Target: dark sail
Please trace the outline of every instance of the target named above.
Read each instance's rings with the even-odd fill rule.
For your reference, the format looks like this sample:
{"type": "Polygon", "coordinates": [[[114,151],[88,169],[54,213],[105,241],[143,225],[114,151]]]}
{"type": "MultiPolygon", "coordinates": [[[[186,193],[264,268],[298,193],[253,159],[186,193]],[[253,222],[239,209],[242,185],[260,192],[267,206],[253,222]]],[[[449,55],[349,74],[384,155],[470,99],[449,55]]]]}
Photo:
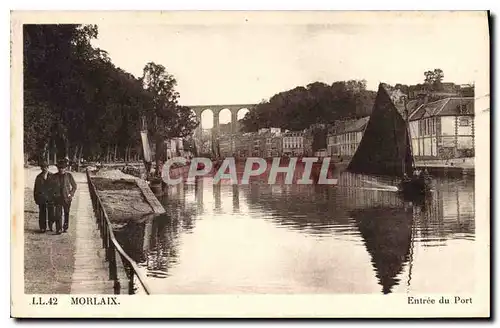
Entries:
{"type": "Polygon", "coordinates": [[[412,174],[412,156],[409,137],[407,128],[407,124],[393,103],[384,87],[380,84],[371,116],[367,125],[362,139],[352,159],[346,170],[355,173],[388,176],[403,176],[403,173],[410,175],[412,174]]]}

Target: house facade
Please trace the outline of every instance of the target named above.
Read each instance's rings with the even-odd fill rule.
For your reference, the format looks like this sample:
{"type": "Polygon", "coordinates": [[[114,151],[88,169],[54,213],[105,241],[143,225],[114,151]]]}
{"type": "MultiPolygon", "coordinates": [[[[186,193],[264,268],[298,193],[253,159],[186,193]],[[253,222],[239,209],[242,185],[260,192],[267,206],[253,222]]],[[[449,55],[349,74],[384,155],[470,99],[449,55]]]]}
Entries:
{"type": "Polygon", "coordinates": [[[282,154],[289,156],[301,156],[305,154],[304,147],[304,143],[305,135],[303,131],[289,131],[284,133],[282,139],[282,154]]]}
{"type": "Polygon", "coordinates": [[[369,120],[369,117],[364,117],[362,118],[348,121],[338,122],[330,128],[327,137],[327,155],[329,156],[341,158],[349,158],[353,156],[363,136],[364,131],[369,120]]]}
{"type": "Polygon", "coordinates": [[[412,112],[409,118],[410,124],[410,134],[412,142],[412,150],[415,158],[443,159],[465,157],[474,157],[474,98],[470,97],[453,97],[443,99],[422,105],[412,112]]]}
{"type": "Polygon", "coordinates": [[[266,157],[270,158],[271,157],[277,157],[281,156],[282,148],[282,137],[279,135],[269,135],[271,136],[266,136],[266,144],[265,149],[266,147],[265,153],[266,157]]]}
{"type": "Polygon", "coordinates": [[[232,135],[232,147],[234,155],[241,158],[248,157],[273,157],[280,156],[282,147],[281,130],[280,128],[263,128],[256,132],[252,132],[232,135]]]}
{"type": "Polygon", "coordinates": [[[277,157],[281,155],[281,151],[282,137],[281,128],[276,128],[272,127],[270,128],[263,128],[259,130],[255,137],[255,138],[259,140],[258,144],[259,146],[259,156],[268,158],[273,157],[277,157]]]}
{"type": "Polygon", "coordinates": [[[243,158],[252,156],[253,148],[253,133],[241,133],[243,134],[238,134],[233,136],[234,148],[234,155],[239,158],[243,158]]]}
{"type": "Polygon", "coordinates": [[[226,135],[219,137],[218,141],[219,143],[219,147],[221,156],[224,157],[232,156],[234,154],[235,150],[235,141],[232,135],[226,135]]]}
{"type": "Polygon", "coordinates": [[[173,157],[184,156],[184,154],[183,139],[179,137],[175,137],[165,140],[164,142],[166,150],[166,158],[167,160],[173,158],[173,157]]]}

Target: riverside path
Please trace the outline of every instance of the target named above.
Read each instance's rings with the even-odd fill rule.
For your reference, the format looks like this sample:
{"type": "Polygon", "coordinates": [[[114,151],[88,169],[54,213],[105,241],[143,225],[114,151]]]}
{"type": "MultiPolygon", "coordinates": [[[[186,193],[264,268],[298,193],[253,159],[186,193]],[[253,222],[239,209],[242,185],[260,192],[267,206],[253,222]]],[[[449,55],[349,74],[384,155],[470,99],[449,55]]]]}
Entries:
{"type": "MultiPolygon", "coordinates": [[[[38,228],[38,207],[33,200],[33,188],[35,179],[40,170],[35,167],[25,168],[24,250],[25,294],[113,294],[113,282],[109,280],[108,272],[98,228],[95,219],[86,178],[84,173],[71,172],[77,184],[77,191],[71,207],[68,232],[58,235],[53,232],[39,233],[38,228]]],[[[51,167],[50,171],[54,172],[55,168],[51,167]]]]}

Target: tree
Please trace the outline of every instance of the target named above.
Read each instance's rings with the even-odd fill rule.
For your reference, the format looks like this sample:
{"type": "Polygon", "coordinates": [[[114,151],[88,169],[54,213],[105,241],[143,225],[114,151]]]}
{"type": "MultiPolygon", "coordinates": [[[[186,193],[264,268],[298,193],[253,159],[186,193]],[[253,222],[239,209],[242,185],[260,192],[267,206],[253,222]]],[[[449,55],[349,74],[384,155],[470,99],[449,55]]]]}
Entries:
{"type": "Polygon", "coordinates": [[[435,69],[432,71],[426,71],[424,74],[425,77],[424,82],[424,86],[425,84],[427,90],[430,91],[437,91],[442,90],[442,83],[444,76],[444,72],[440,69],[435,69]]]}
{"type": "Polygon", "coordinates": [[[82,96],[80,69],[85,66],[81,63],[91,49],[90,40],[97,36],[97,27],[66,24],[64,25],[25,25],[23,29],[24,47],[24,88],[25,92],[24,101],[28,104],[35,104],[31,110],[37,110],[38,104],[44,104],[50,108],[51,118],[54,122],[49,130],[59,135],[44,134],[44,138],[49,139],[46,144],[58,144],[57,153],[63,156],[67,154],[69,138],[65,131],[71,131],[78,135],[81,130],[81,124],[82,106],[85,106],[85,100],[82,96]]]}
{"type": "Polygon", "coordinates": [[[195,114],[190,107],[184,106],[177,106],[174,115],[173,119],[171,124],[165,125],[167,128],[166,136],[171,137],[182,137],[182,138],[190,136],[197,127],[199,123],[196,118],[195,114]]]}
{"type": "Polygon", "coordinates": [[[368,115],[371,111],[375,96],[375,92],[366,90],[366,81],[362,80],[337,81],[330,85],[320,82],[311,83],[305,87],[299,86],[293,89],[276,94],[266,101],[260,103],[242,119],[243,131],[256,131],[260,128],[267,127],[278,127],[291,130],[303,130],[316,123],[330,123],[339,119],[355,118],[368,115]]]}
{"type": "Polygon", "coordinates": [[[31,95],[28,89],[25,93],[24,112],[24,146],[25,160],[28,160],[32,157],[38,161],[47,158],[47,150],[49,146],[48,141],[50,137],[51,128],[55,122],[55,118],[48,104],[43,101],[37,101],[33,95],[31,95]]]}
{"type": "Polygon", "coordinates": [[[189,107],[178,106],[178,100],[179,94],[174,90],[177,82],[173,75],[169,74],[164,66],[151,62],[144,67],[142,80],[144,89],[152,96],[152,106],[149,111],[144,112],[147,118],[150,133],[154,136],[156,152],[156,166],[155,175],[161,176],[161,159],[164,155],[163,140],[174,137],[184,137],[191,134],[198,124],[196,117],[189,107]]]}
{"type": "Polygon", "coordinates": [[[407,85],[401,84],[402,83],[397,83],[394,88],[397,89],[399,89],[403,94],[408,95],[409,95],[410,89],[411,88],[407,85]]]}
{"type": "Polygon", "coordinates": [[[91,41],[98,36],[97,25],[88,25],[66,24],[62,25],[24,25],[23,33],[24,43],[24,148],[27,158],[45,156],[49,150],[59,158],[63,156],[75,159],[81,155],[96,159],[114,160],[120,157],[128,160],[133,152],[138,153],[141,115],[148,117],[152,131],[161,131],[163,138],[189,135],[196,126],[196,120],[189,109],[177,105],[178,94],[175,90],[176,81],[174,77],[166,72],[165,67],[151,63],[146,64],[143,77],[138,79],[113,64],[106,51],[92,46],[91,41]],[[156,121],[158,129],[153,128],[156,121]]]}
{"type": "Polygon", "coordinates": [[[143,70],[142,80],[144,89],[149,92],[152,96],[155,112],[158,114],[163,111],[167,112],[170,111],[172,112],[177,103],[179,95],[175,90],[177,82],[173,75],[168,73],[163,65],[155,64],[153,61],[146,64],[143,70]]]}

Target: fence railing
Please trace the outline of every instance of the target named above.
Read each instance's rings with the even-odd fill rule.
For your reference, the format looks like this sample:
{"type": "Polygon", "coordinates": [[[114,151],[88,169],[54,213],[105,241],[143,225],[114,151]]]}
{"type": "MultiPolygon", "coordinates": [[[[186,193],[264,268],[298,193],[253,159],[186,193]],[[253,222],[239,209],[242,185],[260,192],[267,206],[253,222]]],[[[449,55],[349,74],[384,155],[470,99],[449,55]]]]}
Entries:
{"type": "Polygon", "coordinates": [[[97,223],[102,241],[102,245],[105,250],[105,258],[109,265],[109,279],[114,282],[114,294],[138,294],[138,287],[145,293],[149,295],[151,291],[146,282],[144,277],[141,273],[137,264],[123,249],[115,238],[110,221],[94,184],[88,170],[86,174],[91,199],[97,223]],[[121,283],[126,280],[126,287],[121,283]],[[135,280],[139,282],[136,289],[135,280]]]}

